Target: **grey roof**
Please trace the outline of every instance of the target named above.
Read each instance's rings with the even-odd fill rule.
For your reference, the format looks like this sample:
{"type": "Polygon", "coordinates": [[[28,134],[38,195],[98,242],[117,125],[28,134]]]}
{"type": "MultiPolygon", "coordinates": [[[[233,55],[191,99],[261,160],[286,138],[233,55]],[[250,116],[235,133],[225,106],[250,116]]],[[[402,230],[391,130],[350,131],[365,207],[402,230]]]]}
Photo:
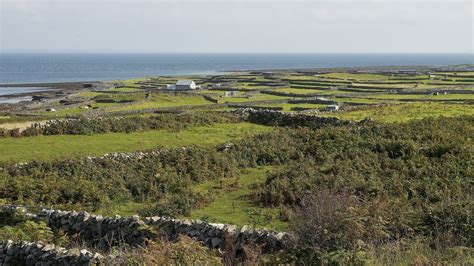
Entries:
{"type": "Polygon", "coordinates": [[[176,83],[176,85],[183,85],[187,86],[191,85],[192,82],[193,84],[193,80],[178,80],[176,83]]]}

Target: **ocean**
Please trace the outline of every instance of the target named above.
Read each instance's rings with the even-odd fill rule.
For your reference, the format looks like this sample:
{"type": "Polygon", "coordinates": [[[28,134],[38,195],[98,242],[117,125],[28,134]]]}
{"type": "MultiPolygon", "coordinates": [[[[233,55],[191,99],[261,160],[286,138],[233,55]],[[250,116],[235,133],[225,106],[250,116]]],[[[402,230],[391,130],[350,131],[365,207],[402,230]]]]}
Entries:
{"type": "Polygon", "coordinates": [[[212,74],[234,70],[281,69],[293,69],[339,67],[372,66],[396,66],[473,64],[473,54],[71,54],[63,53],[37,54],[20,54],[0,53],[0,84],[46,83],[114,80],[163,75],[170,76],[196,74],[212,74]]]}

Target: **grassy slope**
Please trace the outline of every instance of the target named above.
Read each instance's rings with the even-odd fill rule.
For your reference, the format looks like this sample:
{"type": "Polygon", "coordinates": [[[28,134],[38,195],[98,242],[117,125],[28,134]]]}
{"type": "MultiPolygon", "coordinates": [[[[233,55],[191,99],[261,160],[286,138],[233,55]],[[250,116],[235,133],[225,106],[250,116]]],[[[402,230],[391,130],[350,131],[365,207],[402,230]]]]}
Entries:
{"type": "Polygon", "coordinates": [[[247,123],[242,123],[238,124],[218,124],[208,127],[198,127],[178,132],[170,132],[161,130],[157,131],[151,131],[127,133],[116,133],[98,134],[89,136],[79,135],[69,135],[41,136],[17,138],[0,138],[0,161],[29,161],[34,159],[45,160],[74,156],[95,155],[100,155],[112,152],[127,152],[154,148],[160,145],[169,147],[190,145],[194,144],[201,145],[211,145],[228,141],[234,139],[239,138],[248,133],[259,133],[270,129],[268,127],[247,123]]]}
{"type": "Polygon", "coordinates": [[[244,169],[238,179],[237,185],[233,185],[233,180],[217,181],[212,181],[203,183],[196,186],[196,191],[206,193],[210,190],[217,195],[213,202],[206,206],[195,210],[191,213],[190,218],[197,219],[206,220],[214,222],[226,223],[240,225],[251,225],[257,227],[265,227],[280,230],[285,230],[288,225],[278,219],[279,209],[275,208],[264,208],[254,205],[248,197],[252,190],[251,185],[265,181],[266,174],[272,167],[257,167],[259,168],[244,169]]]}

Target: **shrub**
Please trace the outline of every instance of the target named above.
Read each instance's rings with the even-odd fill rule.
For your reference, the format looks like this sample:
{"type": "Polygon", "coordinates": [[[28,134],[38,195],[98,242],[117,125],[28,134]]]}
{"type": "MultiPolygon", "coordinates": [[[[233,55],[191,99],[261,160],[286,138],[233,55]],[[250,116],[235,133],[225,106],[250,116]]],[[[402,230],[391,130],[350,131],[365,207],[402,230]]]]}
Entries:
{"type": "Polygon", "coordinates": [[[216,251],[212,251],[189,237],[183,236],[179,236],[177,242],[170,242],[164,239],[158,239],[149,243],[146,248],[129,249],[122,252],[121,255],[124,265],[222,265],[222,260],[216,251]]]}
{"type": "Polygon", "coordinates": [[[142,211],[139,215],[146,216],[161,216],[176,217],[190,214],[191,210],[195,209],[199,202],[205,200],[199,195],[194,193],[190,190],[177,194],[173,194],[167,199],[157,203],[154,205],[142,211]]]}
{"type": "Polygon", "coordinates": [[[328,190],[320,190],[313,195],[309,195],[305,197],[302,203],[302,207],[297,209],[295,214],[291,221],[290,225],[291,231],[295,233],[297,240],[296,244],[294,248],[300,261],[318,261],[321,263],[351,264],[360,262],[363,258],[363,254],[359,251],[364,248],[367,244],[375,243],[379,243],[389,238],[389,234],[387,229],[384,211],[379,209],[380,203],[366,202],[346,192],[336,192],[328,190]]]}
{"type": "Polygon", "coordinates": [[[26,221],[15,226],[5,226],[0,228],[0,239],[6,240],[7,239],[15,241],[21,241],[21,240],[34,242],[41,241],[49,243],[53,241],[54,235],[50,228],[43,222],[38,223],[31,221],[26,221]]]}
{"type": "Polygon", "coordinates": [[[346,193],[341,193],[337,194],[327,190],[321,190],[316,194],[305,197],[302,203],[303,207],[297,209],[296,213],[292,220],[291,229],[298,238],[298,246],[315,254],[320,254],[326,251],[331,251],[341,249],[352,249],[356,247],[357,241],[362,239],[364,232],[363,224],[360,216],[357,210],[359,203],[357,198],[346,193]]]}

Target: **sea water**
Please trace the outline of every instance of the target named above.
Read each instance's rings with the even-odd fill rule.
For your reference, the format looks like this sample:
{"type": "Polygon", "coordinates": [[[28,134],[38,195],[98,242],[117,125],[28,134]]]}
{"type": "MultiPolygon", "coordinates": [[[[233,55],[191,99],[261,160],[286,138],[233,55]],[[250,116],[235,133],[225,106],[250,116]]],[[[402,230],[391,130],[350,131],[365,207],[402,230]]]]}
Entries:
{"type": "Polygon", "coordinates": [[[31,54],[20,54],[0,53],[0,84],[15,84],[61,82],[97,81],[126,79],[151,76],[170,75],[170,76],[196,74],[214,74],[234,70],[284,69],[325,68],[340,67],[385,66],[445,65],[464,64],[473,64],[473,54],[138,54],[69,54],[65,53],[31,54]]]}

